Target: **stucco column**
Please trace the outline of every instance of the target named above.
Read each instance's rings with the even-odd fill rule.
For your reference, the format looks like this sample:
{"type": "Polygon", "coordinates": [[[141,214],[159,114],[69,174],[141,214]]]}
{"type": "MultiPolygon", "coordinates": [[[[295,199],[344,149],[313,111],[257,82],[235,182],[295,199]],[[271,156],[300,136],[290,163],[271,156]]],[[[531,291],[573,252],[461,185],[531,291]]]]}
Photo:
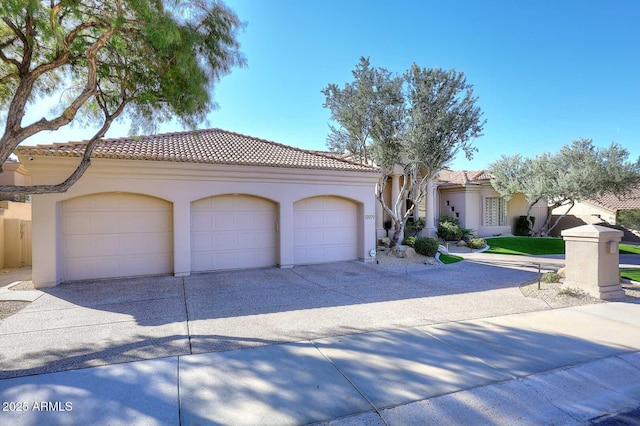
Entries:
{"type": "Polygon", "coordinates": [[[189,201],[183,200],[179,200],[173,202],[173,228],[174,250],[174,276],[178,277],[185,276],[189,276],[191,271],[191,256],[190,252],[191,244],[190,238],[191,234],[191,206],[189,201]]]}
{"type": "Polygon", "coordinates": [[[561,231],[562,236],[565,241],[566,253],[566,277],[562,288],[577,288],[585,291],[591,295],[600,299],[612,301],[624,299],[625,294],[620,284],[619,267],[619,256],[618,247],[623,235],[622,231],[612,229],[596,225],[585,225],[561,231]]]}
{"type": "Polygon", "coordinates": [[[423,234],[428,237],[435,237],[437,229],[435,225],[436,190],[437,190],[435,182],[433,179],[428,179],[426,185],[426,197],[425,220],[425,226],[423,234]]]}
{"type": "Polygon", "coordinates": [[[376,198],[375,201],[375,222],[376,238],[384,237],[385,233],[383,224],[384,212],[382,205],[376,198]]]}
{"type": "Polygon", "coordinates": [[[372,262],[375,258],[371,256],[371,250],[376,250],[377,236],[377,230],[373,229],[378,217],[373,213],[377,211],[377,206],[380,204],[377,199],[373,198],[373,202],[366,202],[358,206],[358,213],[363,220],[360,222],[359,229],[359,238],[358,245],[359,259],[365,263],[372,262]]]}
{"type": "Polygon", "coordinates": [[[61,258],[62,254],[59,248],[57,234],[63,232],[58,213],[59,206],[54,199],[55,195],[34,195],[32,202],[32,278],[35,288],[43,288],[57,286],[62,280],[62,276],[57,276],[57,271],[62,271],[63,267],[57,268],[58,262],[62,263],[61,258]]]}
{"type": "Polygon", "coordinates": [[[279,264],[280,268],[291,268],[294,264],[294,232],[293,228],[294,224],[293,201],[280,202],[277,227],[277,231],[279,234],[279,264]]]}
{"type": "Polygon", "coordinates": [[[460,212],[460,223],[463,227],[471,229],[477,236],[478,232],[483,223],[483,200],[480,186],[467,185],[465,193],[465,203],[464,210],[460,212]]]}

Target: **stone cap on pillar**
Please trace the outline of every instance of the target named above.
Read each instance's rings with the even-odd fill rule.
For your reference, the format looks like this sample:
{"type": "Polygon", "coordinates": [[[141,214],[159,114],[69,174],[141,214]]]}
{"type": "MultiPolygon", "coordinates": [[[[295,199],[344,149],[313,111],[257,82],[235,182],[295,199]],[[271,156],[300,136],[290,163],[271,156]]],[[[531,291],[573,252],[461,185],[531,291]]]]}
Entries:
{"type": "Polygon", "coordinates": [[[561,236],[564,238],[578,238],[604,240],[612,240],[612,239],[620,241],[625,233],[621,231],[598,225],[585,225],[567,229],[561,232],[561,236]]]}

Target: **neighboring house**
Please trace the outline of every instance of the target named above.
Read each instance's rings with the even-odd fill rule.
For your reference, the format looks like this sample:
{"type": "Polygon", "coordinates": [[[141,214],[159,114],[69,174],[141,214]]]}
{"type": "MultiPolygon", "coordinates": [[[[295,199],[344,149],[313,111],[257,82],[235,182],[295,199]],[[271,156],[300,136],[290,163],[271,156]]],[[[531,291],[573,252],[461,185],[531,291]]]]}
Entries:
{"type": "MultiPolygon", "coordinates": [[[[29,171],[18,161],[9,160],[2,165],[3,172],[0,175],[0,185],[17,185],[22,186],[31,184],[31,177],[29,171]]],[[[24,197],[4,194],[0,193],[0,201],[6,200],[11,201],[24,201],[24,197]]]]}
{"type": "MultiPolygon", "coordinates": [[[[0,193],[0,268],[13,268],[31,265],[31,204],[17,201],[24,201],[27,197],[4,194],[0,193]]],[[[10,159],[2,165],[3,171],[0,175],[0,185],[17,185],[22,186],[31,184],[31,177],[28,171],[21,163],[16,160],[10,159]]]]}
{"type": "Polygon", "coordinates": [[[567,206],[560,207],[553,210],[554,219],[561,215],[567,214],[558,224],[553,231],[554,235],[559,235],[561,230],[580,225],[603,223],[610,225],[619,225],[618,220],[618,216],[620,212],[625,210],[640,209],[640,186],[634,188],[624,195],[620,196],[613,194],[606,194],[600,197],[588,200],[577,202],[574,207],[569,210],[567,206]]]}
{"type": "MultiPolygon", "coordinates": [[[[523,194],[517,194],[508,201],[492,188],[490,181],[491,175],[488,170],[468,171],[455,171],[443,168],[438,174],[427,186],[427,195],[421,203],[414,216],[415,219],[424,218],[426,225],[423,235],[434,236],[439,218],[445,215],[458,219],[463,227],[472,229],[475,235],[482,237],[486,237],[513,233],[514,228],[517,217],[527,215],[527,203],[523,194]]],[[[390,182],[387,186],[385,196],[388,203],[397,194],[403,178],[400,173],[390,173],[390,182]]],[[[532,208],[531,215],[536,217],[534,229],[538,229],[546,217],[547,211],[546,203],[539,203],[532,208]]],[[[379,207],[380,219],[377,224],[377,236],[384,236],[383,222],[386,218],[379,207]]]]}
{"type": "MultiPolygon", "coordinates": [[[[351,260],[372,261],[369,251],[375,247],[375,209],[374,186],[380,176],[377,168],[228,131],[211,129],[131,138],[103,139],[94,150],[91,167],[67,193],[33,196],[33,280],[37,287],[53,286],[63,281],[158,274],[189,275],[194,272],[271,266],[290,267],[301,264],[351,260]]],[[[29,159],[28,166],[34,184],[54,184],[62,181],[76,168],[87,142],[72,142],[52,145],[19,147],[16,152],[22,162],[29,159]]]]}
{"type": "Polygon", "coordinates": [[[31,265],[32,258],[31,253],[31,204],[8,201],[0,201],[0,268],[16,268],[31,265]]]}

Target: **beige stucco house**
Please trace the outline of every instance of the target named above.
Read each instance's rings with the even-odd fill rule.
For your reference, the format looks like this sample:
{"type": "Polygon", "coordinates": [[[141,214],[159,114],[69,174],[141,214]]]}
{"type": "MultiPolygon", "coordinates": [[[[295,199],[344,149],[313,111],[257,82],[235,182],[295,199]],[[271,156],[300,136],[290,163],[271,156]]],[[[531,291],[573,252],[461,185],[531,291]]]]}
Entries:
{"type": "MultiPolygon", "coordinates": [[[[569,206],[563,206],[553,210],[554,219],[559,218],[560,220],[552,232],[558,236],[562,230],[569,228],[586,224],[602,224],[615,226],[619,225],[618,220],[618,216],[621,211],[628,210],[640,209],[640,187],[634,187],[626,194],[619,196],[612,194],[606,194],[596,198],[578,202],[569,210],[569,206]],[[557,217],[563,215],[567,215],[561,218],[557,217]]],[[[621,227],[617,227],[625,232],[624,241],[638,241],[640,230],[629,230],[621,227]]]]}
{"type": "MultiPolygon", "coordinates": [[[[504,199],[492,186],[490,181],[491,175],[488,170],[466,171],[455,171],[443,168],[436,177],[427,183],[427,194],[414,213],[414,219],[423,218],[426,226],[422,234],[428,236],[434,236],[436,231],[439,218],[445,215],[456,218],[460,221],[461,226],[471,229],[477,236],[486,237],[513,233],[515,222],[518,216],[524,216],[527,212],[527,203],[523,194],[516,194],[509,200],[504,199]]],[[[385,189],[385,197],[387,203],[396,198],[402,184],[403,177],[399,168],[389,175],[389,183],[385,189]]],[[[532,208],[531,215],[536,217],[535,230],[543,223],[547,213],[547,207],[545,203],[539,203],[532,208]]],[[[383,222],[387,217],[378,205],[376,229],[378,237],[383,236],[387,233],[383,226],[383,222]]]]}
{"type": "MultiPolygon", "coordinates": [[[[373,188],[379,177],[377,168],[228,131],[211,129],[197,131],[103,140],[94,149],[91,168],[67,193],[33,196],[33,281],[39,287],[54,286],[63,281],[159,274],[185,276],[198,272],[228,269],[276,266],[286,268],[302,264],[350,260],[371,261],[370,250],[375,248],[375,201],[373,188]]],[[[34,184],[54,184],[62,181],[76,168],[87,142],[73,142],[60,144],[18,147],[17,156],[27,165],[34,184]]]]}

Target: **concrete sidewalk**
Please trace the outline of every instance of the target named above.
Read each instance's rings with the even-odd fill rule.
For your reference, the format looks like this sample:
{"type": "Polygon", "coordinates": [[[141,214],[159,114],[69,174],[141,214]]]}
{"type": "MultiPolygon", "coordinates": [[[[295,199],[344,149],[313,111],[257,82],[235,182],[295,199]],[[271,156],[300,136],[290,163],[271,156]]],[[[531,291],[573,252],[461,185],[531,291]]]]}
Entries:
{"type": "Polygon", "coordinates": [[[44,294],[43,292],[38,290],[20,291],[14,291],[10,290],[11,287],[23,281],[31,280],[32,269],[29,265],[28,267],[0,270],[0,301],[19,301],[32,302],[44,294]]]}
{"type": "Polygon", "coordinates": [[[24,425],[43,424],[178,425],[215,424],[304,424],[316,422],[344,425],[475,424],[586,424],[592,419],[638,408],[640,401],[640,305],[622,303],[607,303],[543,311],[321,338],[224,352],[194,354],[0,380],[0,398],[9,411],[0,411],[0,424],[24,425]]]}

